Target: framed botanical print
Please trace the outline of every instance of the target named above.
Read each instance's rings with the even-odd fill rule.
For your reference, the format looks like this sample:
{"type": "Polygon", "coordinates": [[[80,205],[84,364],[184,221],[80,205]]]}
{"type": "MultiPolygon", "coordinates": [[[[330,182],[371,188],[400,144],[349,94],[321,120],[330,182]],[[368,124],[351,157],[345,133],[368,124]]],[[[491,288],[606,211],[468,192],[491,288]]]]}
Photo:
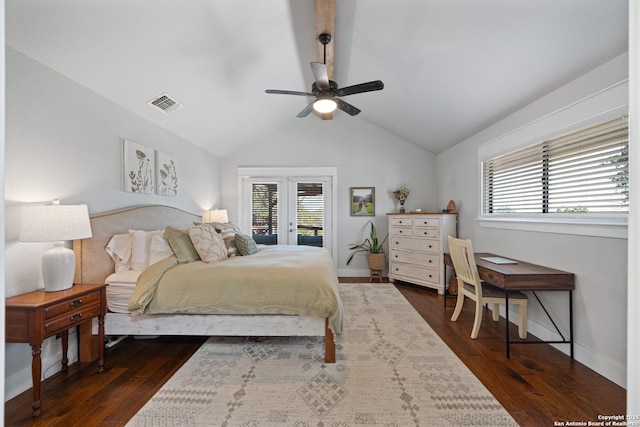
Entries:
{"type": "Polygon", "coordinates": [[[350,212],[351,216],[375,216],[375,187],[350,187],[350,204],[351,208],[350,212]]]}
{"type": "Polygon", "coordinates": [[[155,194],[155,175],[156,171],[155,164],[155,152],[153,148],[142,145],[129,140],[124,140],[124,188],[126,192],[146,194],[155,194]]]}
{"type": "Polygon", "coordinates": [[[177,196],[178,190],[178,181],[175,161],[171,156],[165,153],[158,151],[157,154],[157,183],[158,195],[167,196],[177,196]]]}

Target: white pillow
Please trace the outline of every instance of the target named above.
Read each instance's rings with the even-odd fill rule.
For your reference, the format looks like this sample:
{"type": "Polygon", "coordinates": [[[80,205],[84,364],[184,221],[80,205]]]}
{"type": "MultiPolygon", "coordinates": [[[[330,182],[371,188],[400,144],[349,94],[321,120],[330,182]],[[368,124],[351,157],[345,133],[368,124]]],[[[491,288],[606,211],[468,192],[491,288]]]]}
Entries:
{"type": "Polygon", "coordinates": [[[161,235],[154,235],[151,239],[150,243],[149,258],[149,265],[155,264],[155,263],[165,259],[175,254],[174,253],[168,241],[161,235]]]}
{"type": "Polygon", "coordinates": [[[202,261],[209,263],[220,261],[227,258],[228,255],[224,240],[218,233],[214,227],[208,224],[194,225],[188,229],[188,233],[193,245],[202,261]]]}
{"type": "Polygon", "coordinates": [[[162,230],[147,231],[137,230],[129,230],[129,234],[131,235],[132,244],[131,255],[131,270],[144,270],[149,264],[149,258],[151,238],[155,235],[161,235],[162,230]]]}
{"type": "Polygon", "coordinates": [[[113,235],[105,249],[106,251],[113,260],[115,264],[115,272],[119,272],[129,270],[131,266],[132,240],[129,233],[113,235]]]}

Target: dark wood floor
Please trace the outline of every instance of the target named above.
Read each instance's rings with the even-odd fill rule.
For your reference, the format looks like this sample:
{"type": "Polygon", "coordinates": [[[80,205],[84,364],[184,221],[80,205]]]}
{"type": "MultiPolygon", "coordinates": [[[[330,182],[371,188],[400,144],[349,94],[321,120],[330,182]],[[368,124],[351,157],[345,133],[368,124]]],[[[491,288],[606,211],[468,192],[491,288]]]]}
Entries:
{"type": "MultiPolygon", "coordinates": [[[[597,421],[597,415],[625,414],[625,390],[548,345],[512,345],[511,358],[506,360],[504,349],[504,319],[497,323],[491,322],[489,310],[485,315],[478,339],[472,341],[469,337],[473,320],[473,305],[468,303],[457,322],[449,321],[455,301],[449,298],[447,310],[443,310],[443,299],[436,292],[415,286],[398,284],[397,287],[438,334],[494,395],[521,426],[553,426],[555,421],[597,421]]],[[[5,426],[123,426],[197,349],[207,338],[195,337],[172,337],[145,341],[128,339],[106,351],[106,372],[97,375],[95,365],[83,363],[70,366],[68,372],[56,374],[42,383],[42,414],[37,420],[31,417],[31,390],[26,391],[5,404],[5,426]]],[[[357,282],[362,280],[350,278],[340,282],[357,282]]]]}

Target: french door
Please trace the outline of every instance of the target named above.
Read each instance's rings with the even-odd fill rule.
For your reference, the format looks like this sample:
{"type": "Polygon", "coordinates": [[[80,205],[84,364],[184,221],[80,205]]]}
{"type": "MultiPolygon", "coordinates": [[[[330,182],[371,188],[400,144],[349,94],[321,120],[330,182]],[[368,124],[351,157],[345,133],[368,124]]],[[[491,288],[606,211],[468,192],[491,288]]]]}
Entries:
{"type": "Polygon", "coordinates": [[[303,245],[325,247],[332,251],[333,239],[333,176],[279,176],[242,176],[242,223],[245,229],[251,229],[252,236],[257,243],[268,244],[303,245]]]}

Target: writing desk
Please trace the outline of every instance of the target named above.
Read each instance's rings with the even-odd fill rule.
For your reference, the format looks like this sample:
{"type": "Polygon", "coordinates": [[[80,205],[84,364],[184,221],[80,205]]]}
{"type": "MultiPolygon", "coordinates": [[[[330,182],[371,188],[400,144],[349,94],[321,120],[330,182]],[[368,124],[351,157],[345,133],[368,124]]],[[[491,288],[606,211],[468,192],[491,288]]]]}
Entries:
{"type": "MultiPolygon", "coordinates": [[[[505,309],[506,317],[506,354],[508,359],[510,355],[510,344],[539,344],[543,343],[564,344],[570,344],[570,357],[574,358],[573,345],[573,314],[572,293],[575,286],[575,279],[574,274],[514,259],[517,263],[513,264],[497,264],[481,259],[487,257],[494,257],[498,256],[490,253],[475,253],[475,259],[481,280],[504,290],[506,295],[507,308],[510,291],[531,291],[562,339],[553,341],[511,341],[509,335],[509,309],[505,309]],[[569,291],[569,337],[567,340],[559,329],[542,302],[537,296],[536,291],[569,291]]],[[[453,263],[449,254],[445,252],[444,257],[445,266],[453,267],[453,263]]]]}

